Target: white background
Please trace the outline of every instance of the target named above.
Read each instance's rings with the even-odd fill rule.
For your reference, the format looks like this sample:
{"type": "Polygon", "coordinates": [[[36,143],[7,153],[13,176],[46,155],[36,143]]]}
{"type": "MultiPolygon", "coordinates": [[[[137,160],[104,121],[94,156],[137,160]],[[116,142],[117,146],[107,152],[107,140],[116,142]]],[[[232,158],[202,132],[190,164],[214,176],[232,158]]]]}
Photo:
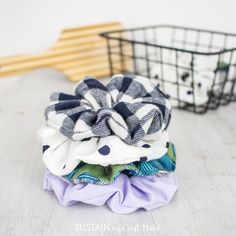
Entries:
{"type": "Polygon", "coordinates": [[[172,0],[112,0],[0,0],[0,57],[13,54],[35,53],[43,51],[50,47],[57,38],[63,28],[68,27],[113,20],[120,20],[126,27],[141,26],[145,25],[167,23],[220,30],[236,33],[236,0],[226,0],[222,1],[216,0],[172,0]]]}

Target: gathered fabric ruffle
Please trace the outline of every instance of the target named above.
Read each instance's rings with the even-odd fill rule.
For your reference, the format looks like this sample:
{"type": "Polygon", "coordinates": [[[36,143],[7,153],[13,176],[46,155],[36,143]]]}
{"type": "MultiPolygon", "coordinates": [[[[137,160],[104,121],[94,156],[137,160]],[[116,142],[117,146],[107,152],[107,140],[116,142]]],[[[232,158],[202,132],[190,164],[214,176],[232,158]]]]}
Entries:
{"type": "Polygon", "coordinates": [[[135,144],[142,139],[155,139],[155,132],[166,130],[169,124],[171,116],[171,105],[165,94],[146,78],[138,76],[126,75],[114,75],[111,79],[109,83],[105,86],[97,80],[90,77],[87,77],[77,85],[74,95],[59,93],[52,93],[50,105],[46,108],[45,113],[46,121],[49,126],[58,130],[67,137],[73,140],[81,140],[93,137],[105,137],[113,134],[117,136],[129,145],[135,144]]]}

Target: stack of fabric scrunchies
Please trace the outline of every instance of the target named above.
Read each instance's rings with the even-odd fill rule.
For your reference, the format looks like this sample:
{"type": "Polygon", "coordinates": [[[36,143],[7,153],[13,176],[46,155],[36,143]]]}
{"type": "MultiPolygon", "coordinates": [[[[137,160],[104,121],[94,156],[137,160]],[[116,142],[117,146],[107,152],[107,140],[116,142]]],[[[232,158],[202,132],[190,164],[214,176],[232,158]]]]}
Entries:
{"type": "Polygon", "coordinates": [[[99,206],[106,203],[111,210],[120,214],[127,214],[135,211],[140,208],[150,210],[166,204],[172,199],[177,189],[174,173],[176,162],[175,145],[170,142],[167,130],[171,117],[171,105],[166,95],[147,78],[131,75],[114,75],[106,86],[91,77],[84,78],[76,87],[74,95],[62,93],[53,93],[50,98],[50,105],[45,109],[46,125],[40,129],[38,135],[42,144],[43,154],[43,161],[47,168],[44,181],[44,190],[53,190],[61,204],[67,206],[82,202],[99,206]]]}

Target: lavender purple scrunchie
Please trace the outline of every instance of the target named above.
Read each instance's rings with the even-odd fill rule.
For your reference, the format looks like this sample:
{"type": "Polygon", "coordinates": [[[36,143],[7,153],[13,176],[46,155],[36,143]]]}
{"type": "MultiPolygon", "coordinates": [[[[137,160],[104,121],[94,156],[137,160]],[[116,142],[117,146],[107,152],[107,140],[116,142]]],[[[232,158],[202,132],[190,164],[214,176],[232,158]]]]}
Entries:
{"type": "Polygon", "coordinates": [[[65,206],[70,206],[80,202],[98,206],[106,204],[114,212],[120,214],[128,214],[140,209],[151,210],[167,204],[171,201],[177,189],[176,179],[173,173],[171,173],[166,176],[158,176],[154,175],[150,176],[142,177],[137,176],[129,177],[124,174],[119,175],[114,183],[107,185],[102,185],[86,184],[82,183],[74,185],[69,183],[62,178],[54,175],[49,172],[46,172],[44,180],[44,189],[50,191],[54,191],[59,203],[65,206]]]}
{"type": "Polygon", "coordinates": [[[59,130],[63,134],[69,138],[75,140],[81,140],[93,137],[105,137],[114,134],[121,138],[126,143],[132,145],[145,138],[146,135],[155,135],[158,131],[165,130],[168,126],[171,115],[171,108],[170,103],[166,95],[162,92],[149,80],[143,77],[127,75],[114,75],[111,79],[107,86],[105,86],[97,80],[89,77],[87,77],[79,83],[75,90],[75,95],[71,95],[62,93],[53,93],[51,96],[51,104],[45,109],[45,114],[48,125],[59,130]]]}

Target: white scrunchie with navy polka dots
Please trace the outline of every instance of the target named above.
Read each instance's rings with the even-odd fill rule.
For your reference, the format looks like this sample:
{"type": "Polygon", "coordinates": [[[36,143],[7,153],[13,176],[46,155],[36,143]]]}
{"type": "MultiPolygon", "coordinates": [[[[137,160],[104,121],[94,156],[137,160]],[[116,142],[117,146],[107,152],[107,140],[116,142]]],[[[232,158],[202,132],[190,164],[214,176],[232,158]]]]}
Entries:
{"type": "Polygon", "coordinates": [[[38,131],[38,136],[43,146],[43,161],[50,172],[56,175],[61,176],[71,173],[80,162],[81,161],[90,164],[98,164],[104,166],[118,164],[125,164],[137,161],[147,161],[160,158],[161,156],[165,155],[168,149],[169,139],[167,131],[163,132],[156,132],[156,140],[141,140],[133,145],[128,145],[116,135],[112,135],[102,138],[90,138],[79,141],[73,141],[62,134],[56,129],[45,126],[38,131]]]}

